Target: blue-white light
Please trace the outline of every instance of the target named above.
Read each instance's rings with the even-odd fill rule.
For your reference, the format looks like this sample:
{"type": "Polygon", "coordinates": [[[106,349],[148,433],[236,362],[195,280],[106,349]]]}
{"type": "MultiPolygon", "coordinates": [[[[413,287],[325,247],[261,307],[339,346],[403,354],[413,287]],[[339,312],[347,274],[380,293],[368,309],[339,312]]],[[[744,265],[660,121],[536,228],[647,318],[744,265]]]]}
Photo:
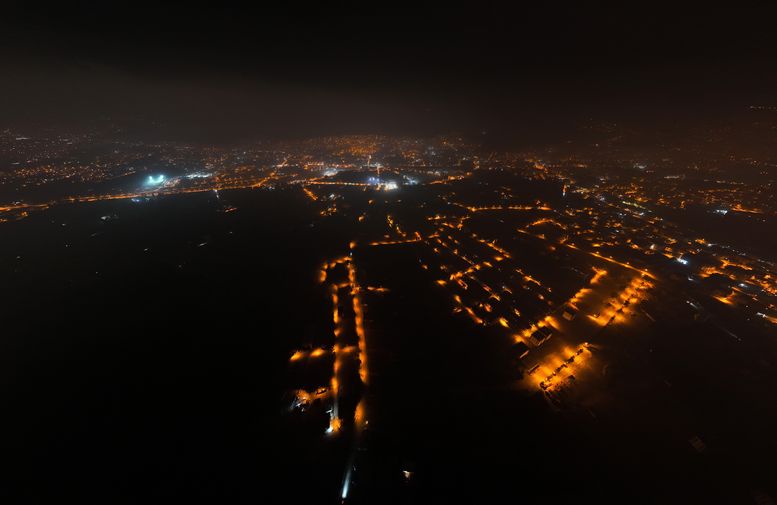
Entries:
{"type": "Polygon", "coordinates": [[[208,178],[213,174],[207,173],[201,173],[197,172],[199,173],[194,173],[186,175],[186,178],[189,179],[208,178]]]}
{"type": "Polygon", "coordinates": [[[346,472],[341,492],[341,498],[342,500],[346,500],[348,496],[350,484],[351,474],[351,468],[348,468],[346,472]]]}
{"type": "Polygon", "coordinates": [[[146,186],[157,186],[162,184],[165,180],[165,176],[161,174],[155,177],[151,176],[148,177],[145,183],[146,186]]]}

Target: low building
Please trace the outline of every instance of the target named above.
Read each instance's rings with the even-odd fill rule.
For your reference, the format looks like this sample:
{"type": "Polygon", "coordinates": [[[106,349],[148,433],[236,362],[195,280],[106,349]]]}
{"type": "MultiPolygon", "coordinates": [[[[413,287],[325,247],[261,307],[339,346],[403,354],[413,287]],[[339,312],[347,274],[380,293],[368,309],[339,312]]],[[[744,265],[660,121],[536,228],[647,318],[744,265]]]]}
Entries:
{"type": "Polygon", "coordinates": [[[566,305],[562,314],[562,317],[567,320],[571,321],[576,317],[578,312],[575,308],[568,305],[566,305]]]}
{"type": "Polygon", "coordinates": [[[531,334],[529,338],[530,342],[535,346],[539,346],[546,341],[552,336],[552,330],[547,327],[540,327],[531,334]]]}

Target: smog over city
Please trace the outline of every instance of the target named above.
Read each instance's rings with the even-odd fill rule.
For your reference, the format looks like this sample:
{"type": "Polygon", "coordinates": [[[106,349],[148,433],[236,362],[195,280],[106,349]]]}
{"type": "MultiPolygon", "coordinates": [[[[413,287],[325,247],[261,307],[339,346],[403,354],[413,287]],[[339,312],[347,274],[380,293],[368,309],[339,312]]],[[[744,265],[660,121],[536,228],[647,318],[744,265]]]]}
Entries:
{"type": "Polygon", "coordinates": [[[0,16],[0,296],[3,417],[0,435],[0,499],[7,504],[59,503],[558,504],[777,504],[777,46],[774,7],[652,4],[486,5],[321,5],[291,9],[234,3],[73,2],[50,6],[11,1],[0,16]]]}

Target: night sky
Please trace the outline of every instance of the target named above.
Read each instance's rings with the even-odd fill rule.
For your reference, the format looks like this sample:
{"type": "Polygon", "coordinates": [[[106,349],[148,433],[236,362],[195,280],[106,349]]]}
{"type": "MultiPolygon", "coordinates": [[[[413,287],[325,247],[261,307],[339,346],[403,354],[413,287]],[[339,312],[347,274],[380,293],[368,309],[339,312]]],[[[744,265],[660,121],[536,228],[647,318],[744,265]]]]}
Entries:
{"type": "Polygon", "coordinates": [[[14,2],[0,15],[0,105],[3,127],[79,127],[107,120],[131,125],[151,135],[219,141],[232,138],[287,137],[348,133],[430,134],[454,131],[469,133],[496,132],[540,140],[560,135],[587,119],[645,124],[702,119],[756,103],[774,105],[777,80],[777,38],[773,37],[774,8],[739,7],[733,11],[705,5],[679,7],[643,3],[638,6],[559,6],[501,9],[479,5],[475,7],[367,5],[310,8],[299,5],[296,14],[276,8],[214,5],[208,8],[182,3],[163,7],[150,2],[65,2],[54,8],[14,2]]]}

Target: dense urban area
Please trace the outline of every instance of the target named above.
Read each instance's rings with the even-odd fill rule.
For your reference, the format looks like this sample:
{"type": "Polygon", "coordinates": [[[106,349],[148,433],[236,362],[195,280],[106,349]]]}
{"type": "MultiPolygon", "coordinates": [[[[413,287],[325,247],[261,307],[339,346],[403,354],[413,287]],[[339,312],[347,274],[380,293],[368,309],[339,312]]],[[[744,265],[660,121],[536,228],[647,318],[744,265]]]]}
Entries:
{"type": "MultiPolygon", "coordinates": [[[[777,409],[770,397],[777,380],[777,153],[737,148],[723,142],[734,127],[706,130],[673,142],[662,139],[635,145],[636,134],[611,123],[588,127],[588,139],[522,151],[488,147],[487,136],[450,135],[425,138],[358,135],[220,145],[132,140],[120,131],[34,134],[13,130],[0,131],[0,265],[11,328],[22,328],[42,313],[80,314],[69,330],[91,326],[85,312],[106,323],[113,306],[146,297],[192,309],[185,315],[162,306],[139,308],[176,327],[204,317],[214,339],[222,334],[215,321],[254,322],[240,337],[260,341],[244,354],[262,356],[262,368],[280,370],[251,386],[264,409],[255,429],[273,431],[285,448],[277,485],[292,497],[330,497],[329,503],[426,503],[434,499],[475,502],[512,489],[518,502],[603,497],[598,478],[611,476],[606,493],[628,503],[774,503],[777,497],[772,461],[777,451],[777,409]],[[66,300],[99,291],[80,306],[66,300]],[[244,274],[249,280],[232,287],[228,280],[244,274]]],[[[763,135],[774,135],[774,111],[755,105],[745,112],[763,135]]],[[[117,331],[128,324],[138,339],[153,325],[111,319],[117,331]]]]}

